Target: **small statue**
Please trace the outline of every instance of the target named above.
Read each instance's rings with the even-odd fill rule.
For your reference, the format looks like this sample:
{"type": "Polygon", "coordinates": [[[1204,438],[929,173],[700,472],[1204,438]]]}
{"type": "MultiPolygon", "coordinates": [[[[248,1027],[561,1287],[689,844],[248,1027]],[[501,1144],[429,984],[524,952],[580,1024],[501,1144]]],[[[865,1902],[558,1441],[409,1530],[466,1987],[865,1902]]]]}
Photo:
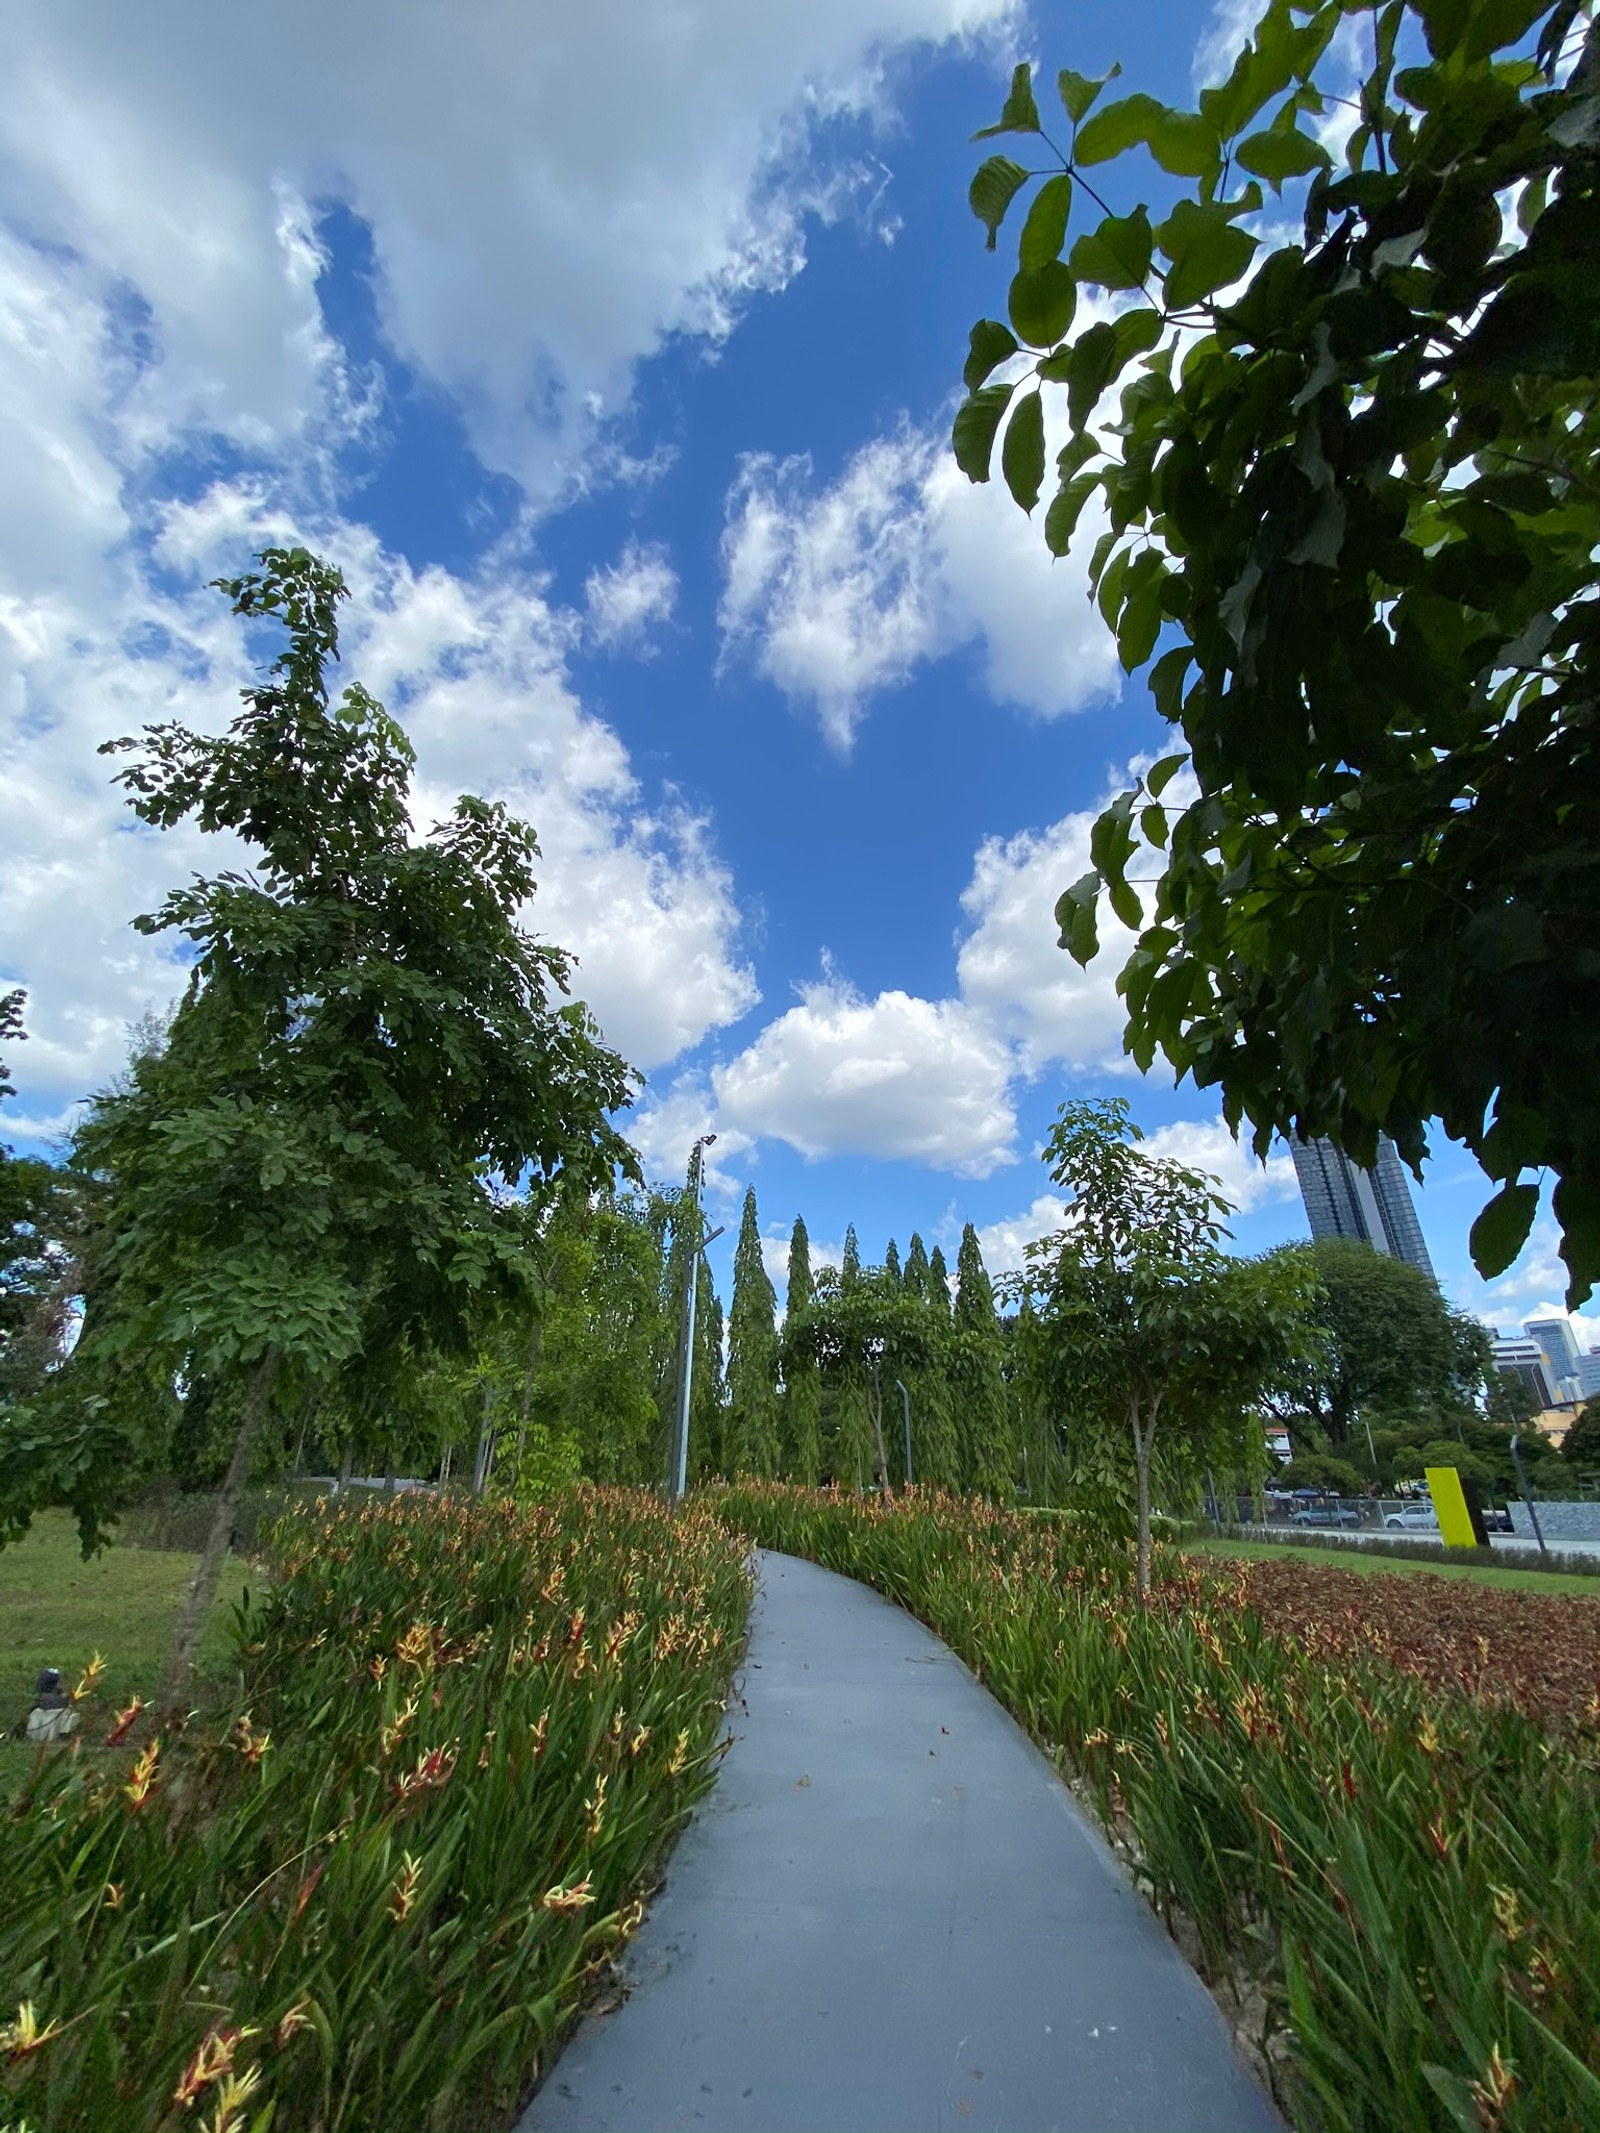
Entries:
{"type": "Polygon", "coordinates": [[[49,1743],[62,1741],[77,1731],[80,1718],[69,1696],[62,1688],[60,1670],[47,1666],[39,1674],[36,1686],[36,1700],[25,1721],[24,1736],[29,1743],[49,1743]]]}

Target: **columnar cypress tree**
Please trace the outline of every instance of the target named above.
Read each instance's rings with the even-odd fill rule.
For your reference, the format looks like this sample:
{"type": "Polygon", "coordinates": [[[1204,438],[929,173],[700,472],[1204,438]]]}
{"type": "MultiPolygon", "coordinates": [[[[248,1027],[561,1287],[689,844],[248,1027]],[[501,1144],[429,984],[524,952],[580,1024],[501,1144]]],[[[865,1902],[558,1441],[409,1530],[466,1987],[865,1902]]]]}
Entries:
{"type": "Polygon", "coordinates": [[[907,1289],[918,1296],[926,1297],[928,1293],[930,1274],[927,1252],[919,1233],[913,1232],[904,1266],[902,1278],[907,1289]]]}
{"type": "Polygon", "coordinates": [[[866,1380],[858,1368],[851,1367],[844,1372],[839,1383],[836,1426],[832,1451],[833,1479],[838,1486],[861,1493],[876,1467],[876,1456],[866,1380]]]}
{"type": "Polygon", "coordinates": [[[763,1262],[754,1188],[747,1190],[735,1258],[729,1328],[727,1425],[725,1435],[725,1466],[729,1476],[752,1475],[771,1479],[780,1467],[776,1294],[763,1262]]]}
{"type": "Polygon", "coordinates": [[[884,1272],[897,1282],[903,1279],[899,1251],[895,1241],[892,1237],[888,1242],[884,1262],[884,1272]]]}
{"type": "Polygon", "coordinates": [[[840,1271],[841,1285],[849,1286],[859,1279],[861,1271],[860,1253],[856,1233],[852,1224],[847,1226],[844,1240],[842,1265],[840,1271]]]}
{"type": "Polygon", "coordinates": [[[951,1304],[948,1269],[941,1248],[936,1245],[930,1257],[927,1284],[927,1293],[934,1308],[948,1321],[951,1314],[951,1304]]]}
{"type": "MultiPolygon", "coordinates": [[[[822,1459],[821,1424],[822,1394],[820,1372],[815,1358],[786,1343],[784,1354],[783,1460],[786,1477],[807,1487],[815,1487],[820,1479],[822,1459]]],[[[786,1331],[795,1326],[814,1295],[807,1230],[802,1218],[796,1217],[789,1254],[786,1308],[786,1331]]]]}
{"type": "Polygon", "coordinates": [[[1014,1488],[1015,1453],[1008,1397],[1002,1369],[1002,1339],[996,1318],[991,1284],[983,1264],[975,1230],[970,1222],[964,1228],[958,1259],[958,1280],[951,1351],[950,1377],[963,1486],[972,1493],[1009,1500],[1014,1488]]]}
{"type": "Polygon", "coordinates": [[[707,1261],[701,1256],[697,1269],[693,1383],[691,1388],[690,1471],[704,1478],[725,1471],[726,1408],[723,1358],[725,1325],[722,1304],[715,1292],[707,1261]]]}

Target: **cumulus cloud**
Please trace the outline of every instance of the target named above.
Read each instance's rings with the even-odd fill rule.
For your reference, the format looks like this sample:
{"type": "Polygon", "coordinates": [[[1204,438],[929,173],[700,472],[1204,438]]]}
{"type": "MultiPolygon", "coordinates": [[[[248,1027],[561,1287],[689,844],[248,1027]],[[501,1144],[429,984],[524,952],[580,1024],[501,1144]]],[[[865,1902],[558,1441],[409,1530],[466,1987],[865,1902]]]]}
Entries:
{"type": "Polygon", "coordinates": [[[620,1118],[620,1129],[639,1152],[648,1183],[674,1189],[684,1182],[691,1148],[704,1134],[716,1133],[716,1143],[704,1153],[704,1180],[707,1191],[729,1199],[743,1186],[737,1167],[755,1145],[750,1136],[729,1125],[719,1112],[716,1099],[703,1075],[691,1073],[675,1076],[669,1084],[649,1087],[637,1110],[620,1118]]]}
{"type": "Polygon", "coordinates": [[[1015,1114],[1008,1089],[1012,1063],[1008,1048],[956,1001],[929,1001],[893,989],[868,999],[831,973],[804,990],[799,1004],[769,1024],[743,1053],[712,1071],[720,1115],[751,1135],[780,1139],[810,1159],[847,1153],[921,1162],[964,1176],[982,1177],[1014,1159],[1015,1114]]]}
{"type": "Polygon", "coordinates": [[[1247,1139],[1237,1141],[1221,1115],[1206,1121],[1175,1121],[1148,1134],[1141,1146],[1151,1155],[1208,1173],[1219,1180],[1222,1192],[1236,1210],[1247,1214],[1262,1206],[1295,1198],[1299,1190],[1293,1164],[1286,1148],[1276,1145],[1264,1162],[1255,1156],[1247,1139]]]}
{"type": "Polygon", "coordinates": [[[642,547],[631,541],[615,565],[592,572],[587,581],[585,591],[590,632],[597,642],[609,648],[632,650],[645,655],[653,649],[652,626],[673,620],[679,583],[665,549],[656,544],[642,547]]]}
{"type": "Polygon", "coordinates": [[[0,138],[0,212],[43,246],[87,259],[133,298],[160,382],[161,420],[243,436],[292,432],[329,352],[315,303],[316,249],[304,203],[339,200],[370,226],[384,326],[395,349],[462,407],[481,456],[542,493],[577,475],[596,422],[626,403],[633,366],[674,333],[725,334],[751,292],[781,287],[803,263],[805,221],[875,195],[882,173],[862,160],[827,159],[815,146],[820,123],[884,109],[886,53],[1003,30],[1015,0],[783,0],[542,10],[535,19],[517,0],[476,0],[467,11],[426,0],[398,12],[361,0],[331,10],[286,0],[263,39],[246,16],[217,12],[198,36],[180,9],[129,11],[92,0],[80,8],[39,10],[12,24],[0,138]]]}
{"type": "Polygon", "coordinates": [[[895,435],[871,441],[852,457],[833,484],[818,486],[810,457],[748,456],[729,495],[722,547],[724,590],[719,612],[727,658],[745,657],[789,697],[812,705],[829,740],[846,750],[872,696],[905,683],[919,666],[972,642],[983,645],[987,689],[997,699],[1049,718],[1117,694],[1119,673],[1114,643],[1090,602],[1080,555],[1056,564],[1045,549],[1037,521],[1024,517],[1000,482],[974,487],[955,466],[944,436],[903,426],[895,435]]]}
{"type": "Polygon", "coordinates": [[[978,1227],[977,1236],[985,1265],[992,1276],[1021,1271],[1028,1265],[1026,1248],[1029,1244],[1052,1234],[1063,1227],[1067,1203],[1057,1195],[1047,1193],[1037,1196],[1029,1207],[1015,1214],[978,1227]]]}

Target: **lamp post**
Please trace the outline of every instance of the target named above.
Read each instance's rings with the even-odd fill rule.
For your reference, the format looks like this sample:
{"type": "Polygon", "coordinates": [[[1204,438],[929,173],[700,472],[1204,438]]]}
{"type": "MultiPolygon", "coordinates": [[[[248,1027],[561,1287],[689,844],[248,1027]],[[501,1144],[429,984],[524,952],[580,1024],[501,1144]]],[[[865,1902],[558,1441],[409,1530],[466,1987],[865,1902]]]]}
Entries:
{"type": "Polygon", "coordinates": [[[1510,1451],[1524,1501],[1527,1505],[1534,1532],[1541,1554],[1548,1553],[1519,1452],[1520,1432],[1512,1434],[1510,1442],[1510,1451]]]}
{"type": "Polygon", "coordinates": [[[702,1251],[700,1197],[704,1149],[713,1144],[718,1136],[709,1133],[695,1141],[689,1168],[690,1217],[687,1238],[685,1293],[682,1321],[682,1360],[679,1410],[672,1493],[673,1503],[681,1503],[686,1492],[689,1428],[698,1262],[702,1251]]]}

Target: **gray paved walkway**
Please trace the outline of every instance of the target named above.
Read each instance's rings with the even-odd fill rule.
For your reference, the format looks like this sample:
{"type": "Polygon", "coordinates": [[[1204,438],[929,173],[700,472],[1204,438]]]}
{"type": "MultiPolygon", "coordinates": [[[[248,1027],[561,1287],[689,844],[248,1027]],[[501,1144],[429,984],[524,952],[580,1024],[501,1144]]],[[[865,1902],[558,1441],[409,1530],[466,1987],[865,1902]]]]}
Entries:
{"type": "Polygon", "coordinates": [[[581,2026],[521,2122],[519,2133],[981,2133],[1269,2133],[1281,2123],[1240,2063],[1215,2005],[1040,1754],[955,1657],[922,1626],[866,1588],[796,1559],[765,1553],[734,1743],[627,1958],[631,1995],[617,2011],[581,2026]]]}

